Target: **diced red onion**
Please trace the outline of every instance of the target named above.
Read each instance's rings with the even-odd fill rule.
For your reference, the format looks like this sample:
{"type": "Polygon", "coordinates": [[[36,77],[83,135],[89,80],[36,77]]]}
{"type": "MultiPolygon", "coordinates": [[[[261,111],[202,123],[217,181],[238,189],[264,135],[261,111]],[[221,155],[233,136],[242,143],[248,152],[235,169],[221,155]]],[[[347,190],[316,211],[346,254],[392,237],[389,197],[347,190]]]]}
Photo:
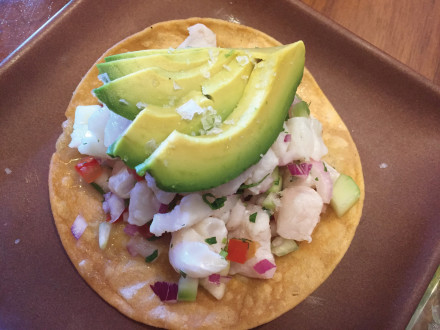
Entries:
{"type": "Polygon", "coordinates": [[[226,284],[231,278],[231,276],[223,276],[219,274],[211,274],[210,276],[209,274],[208,281],[211,283],[216,285],[220,285],[222,283],[226,284]]]}
{"type": "Polygon", "coordinates": [[[151,222],[149,222],[143,225],[138,227],[138,231],[140,235],[147,239],[151,238],[151,237],[155,236],[150,230],[151,222]]]}
{"type": "Polygon", "coordinates": [[[176,283],[164,282],[155,282],[154,284],[150,286],[154,293],[159,297],[162,302],[176,302],[177,300],[178,286],[176,283]]]}
{"type": "Polygon", "coordinates": [[[134,236],[138,231],[139,230],[139,226],[127,223],[124,228],[124,232],[128,235],[130,236],[134,236]]]}
{"type": "Polygon", "coordinates": [[[77,240],[81,237],[88,225],[85,219],[82,215],[78,215],[74,221],[71,227],[71,231],[73,235],[77,240]]]}
{"type": "Polygon", "coordinates": [[[220,274],[211,274],[210,276],[209,274],[208,281],[211,283],[218,285],[220,284],[220,280],[221,276],[220,274]]]}
{"type": "Polygon", "coordinates": [[[169,206],[166,204],[161,203],[158,213],[160,214],[164,214],[169,212],[169,206]]]}
{"type": "Polygon", "coordinates": [[[276,267],[276,265],[272,264],[269,260],[265,259],[263,259],[254,265],[254,270],[259,274],[263,274],[269,270],[276,267]]]}
{"type": "Polygon", "coordinates": [[[309,174],[311,169],[312,169],[312,164],[310,163],[302,163],[298,164],[294,163],[289,163],[291,164],[287,164],[287,166],[290,172],[293,176],[295,176],[306,179],[309,174]]]}
{"type": "Polygon", "coordinates": [[[316,189],[325,204],[329,203],[332,197],[333,187],[333,183],[329,172],[325,170],[323,162],[319,161],[312,161],[312,165],[311,174],[315,181],[316,189]]]}
{"type": "Polygon", "coordinates": [[[109,213],[110,215],[110,219],[109,223],[112,223],[118,220],[124,211],[125,209],[125,204],[124,200],[115,194],[111,192],[107,192],[109,193],[104,194],[104,199],[103,206],[102,206],[105,213],[109,213]]]}
{"type": "Polygon", "coordinates": [[[126,247],[131,256],[141,255],[144,258],[152,254],[157,248],[156,246],[155,246],[150,242],[144,239],[142,236],[138,235],[134,235],[127,243],[126,247]]]}
{"type": "Polygon", "coordinates": [[[285,134],[284,141],[285,143],[286,141],[286,143],[291,141],[291,134],[287,134],[286,136],[285,134]]]}

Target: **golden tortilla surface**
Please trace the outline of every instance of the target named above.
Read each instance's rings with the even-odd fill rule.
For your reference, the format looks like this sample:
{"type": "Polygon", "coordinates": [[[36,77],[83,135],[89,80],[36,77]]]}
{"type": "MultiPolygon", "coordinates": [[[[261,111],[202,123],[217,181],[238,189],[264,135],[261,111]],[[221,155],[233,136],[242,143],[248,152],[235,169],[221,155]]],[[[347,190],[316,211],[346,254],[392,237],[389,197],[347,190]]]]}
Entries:
{"type": "MultiPolygon", "coordinates": [[[[309,72],[305,70],[303,80],[297,93],[310,104],[312,114],[322,122],[324,129],[323,138],[330,151],[325,159],[338,170],[353,177],[361,189],[361,197],[357,204],[341,218],[337,218],[331,207],[327,208],[313,234],[311,243],[302,242],[299,250],[281,258],[276,257],[277,270],[273,279],[267,280],[252,279],[237,275],[227,283],[226,295],[219,302],[200,286],[196,302],[191,303],[181,302],[174,304],[161,303],[149,286],[156,281],[178,281],[179,276],[169,264],[167,255],[169,238],[155,241],[160,251],[158,259],[153,264],[146,264],[142,257],[131,257],[124,246],[129,238],[123,231],[123,224],[113,225],[110,242],[104,251],[98,247],[98,225],[106,218],[101,206],[102,198],[93,188],[82,182],[74,169],[77,160],[82,157],[78,152],[68,147],[73,126],[75,109],[79,105],[99,104],[90,91],[102,84],[97,78],[98,71],[94,64],[76,89],[66,112],[67,120],[63,125],[63,132],[58,141],[50,165],[49,182],[51,206],[56,225],[63,245],[76,269],[92,288],[106,301],[128,317],[143,323],[163,328],[250,328],[270,321],[291,309],[305,299],[330,275],[345,253],[353,238],[361,216],[364,196],[364,184],[361,164],[357,149],[346,127],[309,72]],[[77,241],[71,233],[70,227],[78,214],[83,215],[89,224],[81,238],[77,241]]],[[[187,27],[202,22],[217,34],[218,47],[265,47],[279,45],[277,41],[264,33],[248,27],[216,19],[200,18],[192,18],[156,24],[122,41],[106,52],[98,61],[109,55],[143,49],[176,47],[188,36],[187,27]]]]}

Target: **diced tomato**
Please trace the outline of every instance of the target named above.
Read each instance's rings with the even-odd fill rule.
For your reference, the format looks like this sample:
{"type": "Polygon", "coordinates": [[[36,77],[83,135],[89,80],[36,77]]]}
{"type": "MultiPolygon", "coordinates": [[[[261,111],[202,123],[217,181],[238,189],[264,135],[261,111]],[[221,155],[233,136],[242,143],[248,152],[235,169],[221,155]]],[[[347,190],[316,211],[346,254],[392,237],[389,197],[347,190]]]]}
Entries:
{"type": "Polygon", "coordinates": [[[235,239],[233,238],[229,240],[228,245],[228,254],[226,258],[227,260],[243,264],[245,263],[247,259],[247,255],[249,247],[249,242],[244,241],[239,239],[235,239]]]}
{"type": "Polygon", "coordinates": [[[76,171],[80,174],[80,175],[87,183],[91,183],[94,181],[101,175],[102,171],[101,165],[99,163],[94,157],[89,156],[80,160],[75,166],[76,171]]]}
{"type": "Polygon", "coordinates": [[[258,242],[252,241],[247,241],[248,245],[249,243],[248,252],[247,250],[246,258],[247,260],[250,259],[255,256],[257,250],[259,246],[260,246],[258,242]]]}
{"type": "Polygon", "coordinates": [[[128,168],[128,172],[132,174],[132,176],[133,174],[137,182],[145,180],[145,177],[141,176],[139,176],[136,172],[136,170],[128,168]]]}
{"type": "Polygon", "coordinates": [[[169,207],[169,206],[170,205],[166,204],[161,203],[158,213],[160,214],[164,214],[170,212],[169,207]]]}

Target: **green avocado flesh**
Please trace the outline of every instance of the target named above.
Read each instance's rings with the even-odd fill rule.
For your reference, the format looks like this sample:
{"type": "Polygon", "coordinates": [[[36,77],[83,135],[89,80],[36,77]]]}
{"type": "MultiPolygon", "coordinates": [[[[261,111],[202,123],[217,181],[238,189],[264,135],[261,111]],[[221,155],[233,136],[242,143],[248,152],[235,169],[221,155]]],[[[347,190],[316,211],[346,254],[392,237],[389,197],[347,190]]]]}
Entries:
{"type": "MultiPolygon", "coordinates": [[[[195,114],[192,120],[183,120],[180,114],[176,111],[177,107],[163,107],[149,105],[139,113],[133,122],[120,138],[109,148],[108,153],[113,156],[118,156],[125,161],[128,166],[133,168],[144,161],[154,150],[159,144],[163,141],[175,130],[185,134],[195,135],[199,135],[200,131],[204,129],[203,120],[209,119],[206,114],[195,114]]],[[[231,61],[227,67],[229,69],[223,69],[209,79],[205,79],[198,88],[182,98],[180,103],[185,103],[190,100],[194,101],[198,105],[202,108],[206,108],[210,107],[216,111],[216,115],[221,117],[221,121],[225,120],[237,105],[243,94],[249,76],[253,68],[253,64],[250,62],[242,65],[237,61],[231,61]]]]}
{"type": "Polygon", "coordinates": [[[186,62],[182,62],[184,66],[178,71],[169,71],[157,66],[153,66],[142,69],[116,79],[94,90],[94,94],[101,102],[105,103],[110,110],[128,119],[133,120],[142,109],[144,104],[168,107],[182,104],[181,101],[188,93],[194,90],[201,90],[202,83],[222,70],[227,70],[229,62],[235,60],[235,56],[228,56],[231,50],[225,49],[216,49],[218,53],[210,56],[214,59],[207,59],[202,65],[183,71],[186,62]]]}
{"type": "MultiPolygon", "coordinates": [[[[237,104],[220,126],[221,132],[210,135],[193,136],[174,129],[145,161],[135,167],[139,175],[143,175],[148,171],[155,179],[158,186],[165,191],[188,192],[208,189],[225,183],[236,177],[248,168],[259,161],[262,155],[266,153],[277,137],[282,128],[290,106],[293,101],[296,90],[302,78],[304,68],[305,52],[304,45],[302,41],[284,46],[262,49],[237,50],[237,54],[245,54],[249,56],[254,64],[246,85],[237,104]]],[[[215,93],[217,84],[212,84],[214,97],[213,101],[223,93],[215,93]]],[[[134,75],[134,73],[114,81],[125,79],[134,75]]],[[[224,59],[233,58],[238,61],[237,56],[229,56],[224,59]]],[[[219,56],[219,60],[224,57],[219,56]]]]}
{"type": "Polygon", "coordinates": [[[190,59],[187,53],[181,52],[174,54],[151,54],[147,56],[143,56],[130,58],[123,58],[109,62],[101,63],[97,64],[100,74],[106,73],[111,81],[140,70],[152,67],[159,67],[170,72],[185,71],[195,68],[207,63],[210,58],[210,53],[208,48],[193,53],[190,59]]]}
{"type": "Polygon", "coordinates": [[[175,49],[169,48],[171,49],[151,49],[135,51],[123,53],[119,54],[111,55],[105,58],[105,62],[109,62],[124,59],[147,56],[156,55],[164,55],[169,54],[174,55],[182,53],[187,54],[194,54],[201,51],[202,52],[206,51],[206,49],[212,49],[210,48],[187,48],[175,49]]]}

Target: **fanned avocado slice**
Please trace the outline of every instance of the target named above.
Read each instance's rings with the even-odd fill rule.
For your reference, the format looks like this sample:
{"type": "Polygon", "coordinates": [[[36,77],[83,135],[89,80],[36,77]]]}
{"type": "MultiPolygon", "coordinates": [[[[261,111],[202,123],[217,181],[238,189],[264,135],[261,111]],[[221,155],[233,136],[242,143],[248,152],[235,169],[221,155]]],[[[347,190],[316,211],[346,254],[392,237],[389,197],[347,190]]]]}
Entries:
{"type": "Polygon", "coordinates": [[[118,60],[122,59],[126,59],[145,56],[158,55],[170,54],[171,55],[184,53],[185,54],[194,54],[200,51],[204,51],[207,49],[215,49],[213,48],[187,48],[175,49],[169,48],[171,49],[148,49],[117,54],[108,56],[105,58],[105,62],[109,62],[118,60]]]}
{"type": "Polygon", "coordinates": [[[225,56],[230,51],[225,49],[216,49],[217,53],[212,55],[212,60],[207,61],[205,65],[181,72],[171,72],[158,67],[152,67],[135,72],[122,77],[108,83],[94,90],[95,95],[101,102],[105,103],[110,110],[132,121],[143,108],[142,104],[151,104],[161,106],[173,106],[179,103],[180,99],[193,90],[200,90],[202,82],[223,69],[230,61],[234,59],[234,56],[225,56]]]}
{"type": "Polygon", "coordinates": [[[229,124],[223,124],[221,133],[216,135],[192,136],[175,131],[170,134],[145,162],[135,167],[138,174],[143,175],[148,171],[155,179],[158,186],[163,190],[178,192],[189,192],[208,189],[225,183],[236,177],[252,165],[258,162],[262,155],[266,153],[277,137],[282,128],[285,119],[303,74],[305,57],[305,49],[302,41],[295,43],[262,51],[258,50],[261,60],[255,67],[250,77],[242,98],[236,108],[228,118],[229,124]]]}
{"type": "Polygon", "coordinates": [[[200,51],[193,53],[190,59],[187,53],[182,52],[175,54],[153,54],[149,56],[145,56],[116,60],[109,62],[101,63],[97,64],[100,74],[106,74],[110,80],[113,80],[144,69],[152,67],[158,67],[171,72],[187,71],[190,69],[204,65],[210,60],[209,47],[200,51]]]}
{"type": "MultiPolygon", "coordinates": [[[[121,137],[111,145],[107,153],[112,156],[119,156],[128,166],[133,168],[144,161],[154,150],[174,130],[187,134],[195,135],[199,135],[203,127],[202,119],[207,116],[196,114],[192,120],[182,119],[181,115],[176,111],[176,107],[172,107],[164,108],[150,105],[142,110],[121,137]]],[[[216,115],[220,116],[222,121],[227,118],[237,105],[242,96],[253,68],[253,64],[246,55],[230,62],[228,66],[209,79],[203,82],[198,90],[192,92],[182,99],[182,103],[191,100],[206,110],[209,106],[216,111],[216,115]]]]}

